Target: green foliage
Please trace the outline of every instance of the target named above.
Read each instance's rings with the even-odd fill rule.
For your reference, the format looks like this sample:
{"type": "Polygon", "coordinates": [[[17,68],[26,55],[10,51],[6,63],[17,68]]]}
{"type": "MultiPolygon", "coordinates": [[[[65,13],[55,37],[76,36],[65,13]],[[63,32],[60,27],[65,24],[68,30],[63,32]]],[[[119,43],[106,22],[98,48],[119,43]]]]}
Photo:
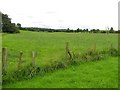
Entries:
{"type": "Polygon", "coordinates": [[[114,33],[115,32],[112,26],[109,31],[109,33],[114,33]]]}
{"type": "Polygon", "coordinates": [[[9,18],[7,14],[2,14],[2,22],[3,24],[2,31],[8,33],[19,33],[19,30],[16,28],[14,23],[11,23],[11,19],[9,18]]]}
{"type": "Polygon", "coordinates": [[[120,54],[120,53],[117,49],[113,48],[112,48],[107,52],[112,56],[119,56],[120,54]]]}
{"type": "Polygon", "coordinates": [[[38,68],[37,67],[33,67],[30,63],[30,65],[28,65],[19,69],[17,69],[13,72],[4,74],[2,78],[3,82],[2,80],[3,85],[9,83],[17,81],[20,81],[25,79],[26,80],[30,79],[35,75],[36,75],[37,70],[38,72],[38,68]]]}
{"type": "Polygon", "coordinates": [[[96,33],[100,33],[100,30],[98,29],[93,29],[89,32],[96,33]]]}
{"type": "Polygon", "coordinates": [[[107,31],[106,30],[102,30],[99,32],[103,33],[107,33],[107,31]]]}
{"type": "Polygon", "coordinates": [[[18,30],[19,29],[21,29],[22,28],[20,23],[17,23],[18,30]]]}

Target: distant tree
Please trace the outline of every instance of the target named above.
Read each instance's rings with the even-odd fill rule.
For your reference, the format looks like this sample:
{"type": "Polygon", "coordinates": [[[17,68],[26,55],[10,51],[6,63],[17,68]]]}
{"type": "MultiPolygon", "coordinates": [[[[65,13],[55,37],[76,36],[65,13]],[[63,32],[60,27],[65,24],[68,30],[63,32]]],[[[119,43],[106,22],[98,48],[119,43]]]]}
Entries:
{"type": "Polygon", "coordinates": [[[70,30],[71,29],[67,28],[66,32],[70,32],[70,30]]]}
{"type": "Polygon", "coordinates": [[[112,26],[110,29],[110,30],[114,30],[112,26]]]}
{"type": "Polygon", "coordinates": [[[120,30],[116,31],[113,32],[116,33],[120,34],[120,30]]]}
{"type": "Polygon", "coordinates": [[[90,32],[94,33],[95,31],[95,29],[91,29],[90,32]]]}
{"type": "Polygon", "coordinates": [[[83,32],[86,32],[85,28],[84,30],[83,28],[83,32]]]}
{"type": "Polygon", "coordinates": [[[18,33],[20,31],[15,27],[15,23],[11,23],[11,19],[9,18],[7,14],[2,14],[2,22],[3,26],[2,24],[3,28],[2,26],[2,32],[13,33],[18,33]]]}
{"type": "Polygon", "coordinates": [[[109,31],[109,33],[114,33],[115,32],[112,26],[109,31]]]}
{"type": "Polygon", "coordinates": [[[120,30],[118,30],[118,33],[120,33],[120,30]]]}
{"type": "Polygon", "coordinates": [[[100,30],[98,29],[93,29],[89,32],[98,33],[99,33],[100,30]]]}
{"type": "Polygon", "coordinates": [[[71,32],[75,32],[72,30],[68,31],[71,32]]]}
{"type": "Polygon", "coordinates": [[[107,33],[106,30],[101,30],[100,33],[107,33]]]}
{"type": "Polygon", "coordinates": [[[21,29],[21,25],[22,24],[18,23],[17,24],[18,29],[21,29]]]}
{"type": "Polygon", "coordinates": [[[88,29],[86,29],[86,32],[88,32],[88,29]]]}
{"type": "Polygon", "coordinates": [[[76,31],[77,32],[81,31],[80,30],[79,27],[76,31]]]}
{"type": "Polygon", "coordinates": [[[81,30],[80,28],[79,32],[83,32],[82,28],[81,30]]]}
{"type": "Polygon", "coordinates": [[[84,30],[80,30],[80,32],[88,32],[88,29],[82,29],[84,30]]]}
{"type": "Polygon", "coordinates": [[[109,33],[114,33],[114,30],[112,26],[109,31],[109,33]]]}

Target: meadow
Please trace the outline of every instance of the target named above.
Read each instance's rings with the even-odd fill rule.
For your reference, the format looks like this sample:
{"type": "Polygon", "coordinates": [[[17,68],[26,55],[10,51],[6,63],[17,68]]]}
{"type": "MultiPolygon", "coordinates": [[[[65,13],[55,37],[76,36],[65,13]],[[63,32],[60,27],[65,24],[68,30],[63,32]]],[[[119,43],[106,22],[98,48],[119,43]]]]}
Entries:
{"type": "MultiPolygon", "coordinates": [[[[85,52],[95,45],[96,43],[96,47],[97,51],[107,51],[111,46],[117,49],[118,49],[118,36],[117,34],[113,34],[89,33],[69,33],[61,32],[57,33],[57,32],[52,33],[46,32],[39,32],[21,31],[21,33],[19,34],[3,34],[2,41],[2,47],[7,47],[8,51],[8,53],[7,72],[10,73],[17,69],[18,62],[19,56],[19,52],[22,51],[23,53],[22,62],[23,60],[22,67],[24,67],[27,65],[32,62],[32,57],[31,55],[33,50],[35,53],[35,65],[38,66],[45,67],[43,66],[49,65],[53,62],[57,61],[61,61],[65,56],[66,52],[65,46],[66,48],[66,42],[69,42],[69,48],[71,52],[78,53],[80,54],[85,52]]],[[[118,62],[117,57],[112,57],[108,55],[103,60],[95,62],[88,62],[83,64],[70,66],[65,69],[61,69],[52,73],[51,72],[47,74],[43,77],[38,75],[34,77],[34,78],[30,80],[16,81],[18,83],[12,83],[4,85],[2,86],[5,87],[55,87],[76,87],[83,88],[81,87],[88,88],[99,87],[97,88],[107,87],[112,88],[117,87],[117,69],[118,62]],[[55,82],[59,82],[59,86],[57,83],[55,82]],[[77,77],[72,77],[75,75],[77,77]],[[47,83],[44,85],[42,84],[47,83]],[[68,79],[65,78],[70,78],[68,79]],[[37,83],[35,84],[32,83],[37,83]]]]}

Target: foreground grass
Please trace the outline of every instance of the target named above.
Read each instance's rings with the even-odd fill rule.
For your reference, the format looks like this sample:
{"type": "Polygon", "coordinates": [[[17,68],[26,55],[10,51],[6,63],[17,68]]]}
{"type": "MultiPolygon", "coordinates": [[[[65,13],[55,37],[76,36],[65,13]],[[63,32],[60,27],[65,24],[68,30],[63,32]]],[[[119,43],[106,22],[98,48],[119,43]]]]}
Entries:
{"type": "Polygon", "coordinates": [[[117,88],[118,86],[118,58],[116,57],[108,57],[107,59],[99,61],[93,62],[89,62],[83,63],[79,65],[75,65],[68,67],[70,68],[65,69],[61,69],[52,73],[49,73],[42,77],[40,76],[39,75],[30,80],[26,80],[14,83],[8,84],[3,86],[3,88],[117,88]]]}

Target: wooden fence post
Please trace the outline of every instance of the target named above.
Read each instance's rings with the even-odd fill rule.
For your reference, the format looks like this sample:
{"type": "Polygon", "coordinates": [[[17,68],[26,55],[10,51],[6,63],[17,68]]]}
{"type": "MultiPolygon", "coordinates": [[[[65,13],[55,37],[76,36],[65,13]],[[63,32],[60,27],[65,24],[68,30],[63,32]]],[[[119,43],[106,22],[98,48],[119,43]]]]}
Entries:
{"type": "Polygon", "coordinates": [[[69,56],[72,61],[72,58],[73,60],[72,55],[69,49],[69,43],[67,41],[66,46],[66,55],[70,55],[69,56]]]}
{"type": "Polygon", "coordinates": [[[35,66],[35,53],[36,52],[32,51],[32,65],[35,66]]]}
{"type": "Polygon", "coordinates": [[[18,68],[19,70],[22,62],[22,58],[23,52],[21,50],[20,53],[18,64],[18,68]]]}
{"type": "Polygon", "coordinates": [[[2,48],[2,65],[3,71],[5,71],[6,73],[7,63],[7,48],[2,48]]]}

